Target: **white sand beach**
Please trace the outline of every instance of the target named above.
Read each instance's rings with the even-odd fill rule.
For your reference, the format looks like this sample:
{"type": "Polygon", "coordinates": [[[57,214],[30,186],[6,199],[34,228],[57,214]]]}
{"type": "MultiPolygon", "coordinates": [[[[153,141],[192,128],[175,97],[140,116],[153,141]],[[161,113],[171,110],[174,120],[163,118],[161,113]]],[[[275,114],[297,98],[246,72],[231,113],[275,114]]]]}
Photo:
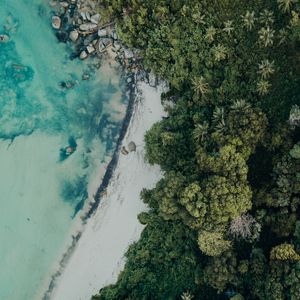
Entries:
{"type": "Polygon", "coordinates": [[[138,90],[141,92],[135,104],[134,110],[123,144],[125,148],[131,140],[137,144],[137,150],[126,155],[120,155],[116,168],[105,193],[97,210],[87,222],[85,226],[81,237],[61,274],[56,281],[49,299],[58,300],[85,300],[90,299],[92,295],[97,293],[101,287],[116,281],[117,277],[125,262],[124,255],[129,245],[138,239],[143,228],[136,218],[139,213],[147,209],[145,205],[140,199],[140,193],[143,188],[152,188],[161,177],[162,173],[158,166],[151,166],[144,161],[144,134],[151,126],[165,115],[160,99],[162,88],[153,88],[145,84],[139,84],[138,90]]]}

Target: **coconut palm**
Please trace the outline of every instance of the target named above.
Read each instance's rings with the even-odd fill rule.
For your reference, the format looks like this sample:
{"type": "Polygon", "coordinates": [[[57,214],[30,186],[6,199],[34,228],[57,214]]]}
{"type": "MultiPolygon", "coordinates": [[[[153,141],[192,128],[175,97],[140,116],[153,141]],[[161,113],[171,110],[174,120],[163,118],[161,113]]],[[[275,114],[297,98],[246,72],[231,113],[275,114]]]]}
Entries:
{"type": "Polygon", "coordinates": [[[208,133],[209,126],[207,122],[206,122],[202,124],[197,124],[193,132],[193,138],[197,143],[205,141],[204,140],[204,139],[208,133]]]}
{"type": "Polygon", "coordinates": [[[258,33],[259,35],[259,42],[262,46],[267,47],[273,45],[273,43],[274,35],[275,31],[271,29],[271,28],[267,26],[260,29],[258,33]]]}
{"type": "Polygon", "coordinates": [[[210,28],[207,28],[205,36],[205,39],[210,43],[214,41],[214,37],[217,31],[215,30],[217,29],[212,26],[208,27],[210,28]]]}
{"type": "Polygon", "coordinates": [[[228,49],[223,45],[221,44],[219,44],[212,49],[212,50],[214,54],[215,60],[217,62],[221,61],[222,60],[226,59],[228,53],[228,49]]]}
{"type": "Polygon", "coordinates": [[[257,89],[256,89],[260,96],[261,95],[266,95],[268,93],[271,86],[271,85],[268,81],[261,79],[263,80],[260,80],[257,84],[257,89]]]}
{"type": "Polygon", "coordinates": [[[240,110],[247,110],[251,107],[249,103],[248,103],[243,99],[242,99],[235,101],[231,106],[231,108],[234,110],[242,111],[240,110]]]}
{"type": "Polygon", "coordinates": [[[283,28],[284,29],[280,29],[278,33],[278,37],[279,41],[278,44],[281,45],[285,43],[287,39],[288,35],[287,30],[283,28]]]}
{"type": "Polygon", "coordinates": [[[198,95],[202,95],[202,96],[210,92],[210,88],[209,85],[206,80],[203,76],[199,76],[201,77],[195,78],[192,81],[192,83],[194,92],[198,95]]]}
{"type": "Polygon", "coordinates": [[[191,300],[195,297],[191,294],[189,293],[191,292],[186,291],[188,292],[184,292],[181,296],[181,299],[184,300],[191,300]]]}
{"type": "Polygon", "coordinates": [[[260,74],[263,79],[267,79],[269,76],[273,74],[275,70],[274,69],[274,61],[272,61],[270,62],[267,58],[266,60],[262,60],[260,64],[259,62],[258,68],[259,67],[258,73],[260,74]]]}
{"type": "Polygon", "coordinates": [[[278,5],[281,10],[286,13],[286,12],[290,12],[293,2],[294,3],[296,2],[293,0],[277,0],[278,5]]]}
{"type": "Polygon", "coordinates": [[[216,107],[216,109],[214,110],[212,119],[214,124],[220,123],[225,125],[224,114],[224,108],[222,107],[223,108],[216,107]]]}
{"type": "Polygon", "coordinates": [[[269,26],[273,24],[274,22],[274,16],[273,12],[269,11],[271,10],[264,9],[260,14],[259,19],[260,23],[266,26],[269,26]]]}
{"type": "Polygon", "coordinates": [[[205,24],[204,18],[205,20],[205,15],[200,13],[201,12],[196,12],[198,13],[194,13],[192,16],[193,21],[197,23],[198,24],[205,24]]]}
{"type": "Polygon", "coordinates": [[[255,26],[254,25],[256,19],[255,17],[255,13],[254,11],[250,12],[251,11],[246,11],[246,14],[240,18],[242,18],[243,27],[244,27],[248,30],[253,30],[251,29],[255,26]]]}
{"type": "Polygon", "coordinates": [[[227,33],[228,35],[232,35],[230,34],[234,31],[233,22],[234,21],[229,21],[231,20],[224,22],[224,26],[223,31],[227,33]]]}

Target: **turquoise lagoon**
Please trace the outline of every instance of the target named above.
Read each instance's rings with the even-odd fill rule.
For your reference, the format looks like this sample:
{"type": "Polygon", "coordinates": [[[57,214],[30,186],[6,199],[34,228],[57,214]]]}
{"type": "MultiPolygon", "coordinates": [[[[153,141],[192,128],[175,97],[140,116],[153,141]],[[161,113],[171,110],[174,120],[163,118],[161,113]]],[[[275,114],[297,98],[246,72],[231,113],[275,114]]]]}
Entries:
{"type": "Polygon", "coordinates": [[[92,198],[93,182],[105,160],[112,153],[120,128],[126,104],[122,98],[118,73],[106,66],[96,70],[94,61],[70,60],[71,46],[58,43],[50,25],[51,15],[47,0],[0,0],[0,34],[9,34],[10,42],[0,44],[0,300],[31,300],[35,298],[62,252],[72,226],[76,220],[75,215],[82,206],[88,195],[92,198]],[[77,142],[77,150],[64,161],[60,161],[60,148],[68,145],[70,137],[77,142]],[[68,90],[61,85],[70,81],[74,86],[68,90]],[[81,80],[84,73],[90,73],[90,80],[81,80]]]}

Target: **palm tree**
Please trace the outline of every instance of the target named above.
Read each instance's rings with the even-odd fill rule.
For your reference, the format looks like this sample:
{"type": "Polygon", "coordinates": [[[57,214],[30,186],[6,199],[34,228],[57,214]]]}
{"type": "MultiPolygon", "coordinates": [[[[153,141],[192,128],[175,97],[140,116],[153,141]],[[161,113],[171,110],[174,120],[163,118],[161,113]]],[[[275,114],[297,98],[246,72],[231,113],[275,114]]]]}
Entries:
{"type": "Polygon", "coordinates": [[[232,109],[235,110],[242,111],[247,110],[252,106],[243,99],[239,100],[238,100],[234,102],[231,106],[232,109]]]}
{"type": "Polygon", "coordinates": [[[195,297],[189,293],[191,292],[186,291],[188,292],[184,292],[181,296],[181,299],[184,300],[191,300],[195,297]]]}
{"type": "Polygon", "coordinates": [[[227,33],[229,34],[227,35],[232,35],[230,34],[234,31],[233,22],[234,21],[229,21],[231,20],[224,22],[224,26],[223,31],[227,33]]]}
{"type": "Polygon", "coordinates": [[[261,79],[263,80],[260,80],[257,84],[257,89],[256,89],[260,96],[261,95],[266,95],[268,93],[271,86],[271,85],[268,81],[261,79]]]}
{"type": "Polygon", "coordinates": [[[294,3],[296,2],[293,0],[277,0],[278,5],[281,10],[286,13],[289,12],[290,12],[293,2],[294,3]]]}
{"type": "Polygon", "coordinates": [[[250,12],[251,11],[246,11],[246,14],[243,16],[242,17],[243,26],[248,30],[253,30],[251,29],[255,26],[254,25],[256,19],[255,17],[255,13],[254,11],[250,12]]]}
{"type": "Polygon", "coordinates": [[[204,18],[205,20],[205,15],[200,13],[201,12],[196,12],[198,13],[194,13],[192,16],[193,21],[197,23],[198,24],[205,24],[204,18]]]}
{"type": "Polygon", "coordinates": [[[271,10],[264,9],[260,14],[259,20],[261,24],[266,25],[264,26],[269,26],[273,24],[274,22],[274,16],[273,12],[269,11],[271,10]]]}
{"type": "Polygon", "coordinates": [[[211,91],[209,85],[206,80],[203,76],[199,76],[201,77],[195,78],[192,81],[193,89],[197,95],[201,95],[203,96],[211,91]]]}
{"type": "Polygon", "coordinates": [[[215,57],[215,61],[218,62],[222,60],[226,59],[228,51],[228,50],[224,45],[220,44],[219,44],[213,48],[213,52],[215,57]]]}
{"type": "Polygon", "coordinates": [[[262,60],[260,64],[258,65],[259,67],[258,73],[260,74],[263,79],[267,79],[269,76],[273,74],[275,70],[274,69],[274,61],[270,62],[267,58],[266,60],[262,60]]]}
{"type": "Polygon", "coordinates": [[[223,136],[225,129],[226,131],[226,125],[224,115],[224,108],[222,107],[223,108],[216,107],[216,108],[213,113],[212,119],[215,131],[213,134],[215,137],[219,138],[223,136]]]}
{"type": "Polygon", "coordinates": [[[215,28],[212,26],[211,26],[206,30],[205,39],[210,43],[214,41],[214,37],[216,33],[216,28],[215,28]]]}
{"type": "Polygon", "coordinates": [[[278,35],[279,42],[277,43],[280,45],[284,44],[286,42],[288,35],[288,34],[286,29],[283,28],[279,30],[278,35]]]}
{"type": "Polygon", "coordinates": [[[274,33],[276,32],[273,30],[268,26],[260,29],[258,33],[259,35],[259,41],[262,46],[267,47],[273,45],[274,33]]]}
{"type": "Polygon", "coordinates": [[[204,139],[208,133],[209,126],[207,122],[202,123],[204,124],[197,124],[193,132],[193,139],[198,143],[203,142],[204,139]]]}
{"type": "Polygon", "coordinates": [[[223,108],[216,107],[216,108],[213,113],[213,118],[212,116],[213,123],[218,124],[216,123],[223,124],[225,125],[224,114],[224,108],[222,107],[223,108]]]}

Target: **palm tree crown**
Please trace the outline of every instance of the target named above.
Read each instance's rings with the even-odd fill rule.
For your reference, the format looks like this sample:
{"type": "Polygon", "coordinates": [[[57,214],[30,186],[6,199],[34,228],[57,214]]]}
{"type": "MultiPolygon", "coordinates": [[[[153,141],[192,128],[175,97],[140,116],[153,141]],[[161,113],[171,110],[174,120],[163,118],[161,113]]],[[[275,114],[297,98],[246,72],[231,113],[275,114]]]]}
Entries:
{"type": "Polygon", "coordinates": [[[262,46],[267,47],[273,45],[274,33],[276,32],[273,30],[268,26],[260,29],[258,33],[259,33],[259,41],[262,46]]]}
{"type": "Polygon", "coordinates": [[[193,89],[197,95],[204,95],[208,93],[209,93],[210,89],[209,85],[203,76],[199,76],[201,77],[195,78],[192,81],[193,89]]]}
{"type": "Polygon", "coordinates": [[[205,36],[205,39],[210,43],[214,41],[214,37],[216,33],[217,32],[215,27],[211,26],[208,28],[207,28],[205,36]]]}
{"type": "Polygon", "coordinates": [[[266,95],[268,93],[271,86],[271,85],[268,81],[264,80],[260,80],[257,84],[257,92],[261,95],[266,95]]]}
{"type": "Polygon", "coordinates": [[[268,26],[272,25],[274,22],[274,16],[273,12],[269,11],[271,10],[264,9],[260,14],[259,20],[261,24],[268,26]]]}
{"type": "Polygon", "coordinates": [[[262,60],[260,64],[259,62],[259,68],[258,72],[261,76],[263,79],[267,79],[269,76],[273,74],[275,70],[274,69],[274,61],[270,62],[267,58],[266,60],[262,60]]]}
{"type": "Polygon", "coordinates": [[[245,15],[243,16],[242,17],[243,26],[248,30],[252,30],[253,26],[254,27],[255,20],[255,18],[256,20],[254,11],[250,12],[251,11],[247,11],[245,15]]]}
{"type": "Polygon", "coordinates": [[[215,56],[215,61],[218,62],[222,60],[226,59],[228,53],[228,49],[223,45],[221,44],[219,44],[213,48],[214,58],[215,56]]]}
{"type": "Polygon", "coordinates": [[[229,34],[230,36],[233,31],[234,31],[233,22],[234,21],[229,21],[231,20],[224,22],[224,26],[223,31],[229,34]]]}
{"type": "Polygon", "coordinates": [[[284,12],[290,12],[293,2],[294,3],[296,2],[293,0],[277,0],[278,5],[280,9],[284,12]]]}

